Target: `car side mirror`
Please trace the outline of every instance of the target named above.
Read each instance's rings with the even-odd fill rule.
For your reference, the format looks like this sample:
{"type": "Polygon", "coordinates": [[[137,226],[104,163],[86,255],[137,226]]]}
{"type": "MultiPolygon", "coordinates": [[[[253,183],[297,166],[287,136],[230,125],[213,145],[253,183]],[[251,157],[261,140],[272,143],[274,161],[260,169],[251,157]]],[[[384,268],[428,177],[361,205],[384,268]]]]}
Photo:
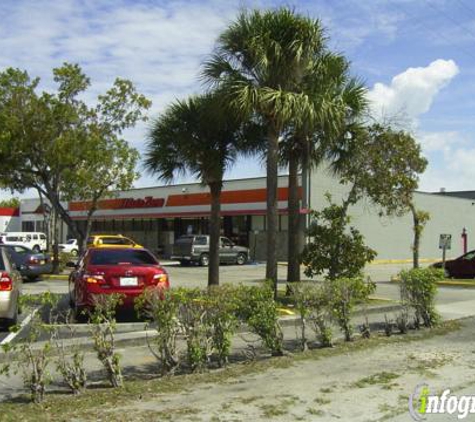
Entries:
{"type": "Polygon", "coordinates": [[[78,268],[78,264],[74,262],[70,261],[66,263],[66,267],[71,268],[78,268]]]}

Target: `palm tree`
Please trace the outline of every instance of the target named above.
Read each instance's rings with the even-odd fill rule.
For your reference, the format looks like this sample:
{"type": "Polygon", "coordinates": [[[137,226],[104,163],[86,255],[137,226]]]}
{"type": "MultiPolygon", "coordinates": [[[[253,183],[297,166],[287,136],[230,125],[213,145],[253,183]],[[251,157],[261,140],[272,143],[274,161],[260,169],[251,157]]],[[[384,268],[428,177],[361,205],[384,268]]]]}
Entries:
{"type": "MultiPolygon", "coordinates": [[[[367,102],[365,98],[366,91],[364,85],[349,74],[349,62],[342,56],[322,49],[321,55],[314,63],[314,68],[307,75],[302,84],[302,88],[312,101],[313,110],[298,117],[287,132],[284,140],[281,144],[281,162],[289,166],[289,195],[288,210],[289,214],[288,227],[288,267],[287,282],[300,281],[300,238],[302,231],[302,223],[299,211],[298,172],[302,168],[302,179],[307,179],[310,167],[316,167],[321,164],[324,158],[331,156],[330,150],[337,144],[345,143],[345,134],[348,124],[360,117],[366,109],[367,102]]],[[[305,186],[305,180],[302,180],[302,186],[305,186]]]]}
{"type": "Polygon", "coordinates": [[[162,115],[153,122],[150,130],[145,156],[145,167],[149,172],[170,183],[178,175],[190,174],[199,178],[203,184],[209,186],[211,197],[210,238],[210,244],[208,278],[208,285],[219,285],[219,248],[220,226],[220,200],[223,182],[223,176],[226,170],[233,165],[242,146],[241,126],[239,120],[228,113],[216,94],[210,93],[205,95],[192,97],[184,101],[177,101],[171,104],[162,115]]]}
{"type": "Polygon", "coordinates": [[[300,88],[303,79],[313,64],[316,52],[319,52],[324,41],[324,35],[320,22],[297,14],[285,7],[278,10],[242,12],[238,17],[219,37],[215,51],[211,58],[204,63],[203,78],[210,84],[219,87],[226,95],[230,104],[237,113],[246,118],[252,116],[260,121],[265,128],[266,133],[267,209],[267,255],[266,278],[272,280],[277,293],[277,259],[276,248],[278,216],[277,190],[279,153],[279,140],[283,132],[294,116],[301,114],[311,106],[308,96],[300,88]]]}

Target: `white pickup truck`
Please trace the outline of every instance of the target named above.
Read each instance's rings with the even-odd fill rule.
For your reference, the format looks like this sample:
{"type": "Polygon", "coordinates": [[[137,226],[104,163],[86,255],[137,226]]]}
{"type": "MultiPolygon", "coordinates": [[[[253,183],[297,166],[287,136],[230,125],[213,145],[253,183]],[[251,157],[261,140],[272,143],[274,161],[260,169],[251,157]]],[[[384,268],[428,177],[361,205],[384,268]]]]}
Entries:
{"type": "Polygon", "coordinates": [[[40,232],[7,232],[5,233],[0,233],[0,243],[10,245],[21,245],[27,247],[27,248],[36,252],[47,251],[47,239],[45,234],[40,232]]]}

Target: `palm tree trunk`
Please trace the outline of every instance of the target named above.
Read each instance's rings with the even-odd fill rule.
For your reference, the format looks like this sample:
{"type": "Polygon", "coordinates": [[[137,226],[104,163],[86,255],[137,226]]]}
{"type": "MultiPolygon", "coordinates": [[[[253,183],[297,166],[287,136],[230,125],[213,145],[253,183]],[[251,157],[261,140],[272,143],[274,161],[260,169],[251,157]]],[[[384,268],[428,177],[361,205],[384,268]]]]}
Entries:
{"type": "Polygon", "coordinates": [[[300,281],[300,225],[298,179],[298,171],[299,159],[298,155],[291,155],[289,158],[289,176],[288,185],[289,189],[288,198],[288,263],[287,282],[296,282],[300,281]]]}
{"type": "Polygon", "coordinates": [[[276,249],[277,243],[278,211],[278,151],[279,147],[278,143],[279,135],[278,130],[271,124],[269,129],[268,136],[267,161],[267,252],[266,275],[266,279],[271,281],[273,285],[275,299],[277,296],[277,253],[276,249]]]}
{"type": "Polygon", "coordinates": [[[210,243],[209,256],[208,279],[208,286],[219,286],[219,257],[220,223],[220,212],[221,206],[220,201],[222,186],[221,182],[214,182],[209,184],[211,195],[211,207],[210,230],[210,243]]]}

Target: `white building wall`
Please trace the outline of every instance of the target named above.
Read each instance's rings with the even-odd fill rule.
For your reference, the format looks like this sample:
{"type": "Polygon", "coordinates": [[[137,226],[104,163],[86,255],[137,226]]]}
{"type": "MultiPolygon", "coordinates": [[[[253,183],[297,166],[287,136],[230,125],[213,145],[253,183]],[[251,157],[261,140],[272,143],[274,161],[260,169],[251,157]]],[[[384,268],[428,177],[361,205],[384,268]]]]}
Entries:
{"type": "Polygon", "coordinates": [[[21,229],[21,221],[20,217],[14,216],[0,216],[0,232],[11,232],[20,231],[21,229]]]}
{"type": "MultiPolygon", "coordinates": [[[[439,246],[439,234],[452,234],[452,249],[446,253],[448,258],[456,257],[463,254],[461,233],[464,226],[468,234],[468,249],[475,248],[475,201],[460,198],[448,197],[426,193],[416,192],[414,198],[416,208],[429,212],[431,217],[424,230],[422,236],[420,250],[420,259],[441,259],[441,253],[439,246]]],[[[364,235],[366,244],[378,252],[377,259],[412,259],[412,252],[413,230],[412,215],[409,213],[401,217],[379,217],[377,208],[368,201],[363,199],[349,210],[353,225],[364,235]]],[[[313,172],[311,176],[311,194],[310,201],[312,209],[319,210],[325,207],[329,203],[324,199],[325,192],[331,192],[333,202],[339,203],[348,192],[348,186],[341,185],[337,179],[322,169],[313,172]]]]}

